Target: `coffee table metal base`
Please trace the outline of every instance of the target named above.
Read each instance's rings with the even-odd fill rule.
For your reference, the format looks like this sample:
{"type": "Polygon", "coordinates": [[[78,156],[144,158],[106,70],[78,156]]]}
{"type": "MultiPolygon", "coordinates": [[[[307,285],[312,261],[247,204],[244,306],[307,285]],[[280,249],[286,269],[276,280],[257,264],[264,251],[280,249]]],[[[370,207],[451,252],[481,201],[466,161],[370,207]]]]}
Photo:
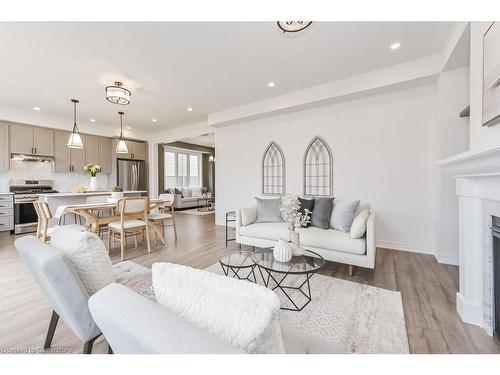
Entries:
{"type": "Polygon", "coordinates": [[[307,273],[302,275],[306,278],[299,286],[293,286],[284,284],[285,280],[289,274],[282,274],[278,273],[278,275],[283,275],[283,277],[276,277],[272,275],[272,271],[266,269],[258,266],[259,272],[266,287],[267,287],[274,291],[274,290],[279,289],[283,294],[291,303],[294,307],[281,307],[282,310],[295,311],[302,311],[312,300],[311,296],[310,279],[316,272],[307,273]],[[293,290],[298,291],[306,298],[306,302],[298,306],[297,303],[287,291],[288,290],[293,290]],[[276,285],[273,287],[270,286],[272,280],[276,285]],[[306,292],[302,289],[306,287],[306,292]]]}
{"type": "Polygon", "coordinates": [[[236,278],[240,280],[246,280],[251,282],[256,283],[255,269],[255,265],[248,267],[230,266],[226,265],[221,262],[219,262],[223,271],[226,276],[236,278]],[[244,272],[248,271],[249,268],[250,270],[246,276],[242,275],[240,275],[240,272],[244,272]]]}

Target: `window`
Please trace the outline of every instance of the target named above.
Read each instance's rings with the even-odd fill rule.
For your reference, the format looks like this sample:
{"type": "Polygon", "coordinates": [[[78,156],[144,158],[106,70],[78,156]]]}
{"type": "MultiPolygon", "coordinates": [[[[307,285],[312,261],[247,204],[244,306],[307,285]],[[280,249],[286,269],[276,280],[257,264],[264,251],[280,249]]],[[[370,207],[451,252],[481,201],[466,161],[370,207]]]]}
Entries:
{"type": "Polygon", "coordinates": [[[201,187],[201,178],[202,174],[201,170],[202,166],[201,159],[201,153],[197,153],[189,150],[184,150],[164,147],[164,189],[175,187],[201,187]]]}
{"type": "Polygon", "coordinates": [[[283,153],[280,148],[275,142],[272,142],[267,148],[264,154],[262,164],[262,193],[270,195],[283,195],[285,192],[285,161],[283,153]]]}
{"type": "Polygon", "coordinates": [[[333,162],[331,150],[326,142],[317,135],[310,143],[306,150],[304,158],[304,195],[309,196],[333,196],[333,162]]]}

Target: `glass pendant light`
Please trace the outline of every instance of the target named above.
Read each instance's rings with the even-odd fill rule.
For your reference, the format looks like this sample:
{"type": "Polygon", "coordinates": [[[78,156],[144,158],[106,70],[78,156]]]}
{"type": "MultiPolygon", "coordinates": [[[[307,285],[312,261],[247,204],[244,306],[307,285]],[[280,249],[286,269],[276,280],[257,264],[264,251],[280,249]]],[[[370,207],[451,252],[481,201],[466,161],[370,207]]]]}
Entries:
{"type": "Polygon", "coordinates": [[[128,149],[126,142],[123,136],[122,118],[124,114],[124,112],[118,112],[118,113],[120,116],[120,135],[118,143],[116,149],[116,153],[127,153],[129,152],[128,149]]]}
{"type": "Polygon", "coordinates": [[[74,107],[74,124],[73,129],[68,141],[67,146],[68,147],[70,148],[83,149],[84,147],[79,131],[77,124],[77,110],[76,108],[79,101],[75,99],[72,99],[71,102],[73,103],[74,107]]]}

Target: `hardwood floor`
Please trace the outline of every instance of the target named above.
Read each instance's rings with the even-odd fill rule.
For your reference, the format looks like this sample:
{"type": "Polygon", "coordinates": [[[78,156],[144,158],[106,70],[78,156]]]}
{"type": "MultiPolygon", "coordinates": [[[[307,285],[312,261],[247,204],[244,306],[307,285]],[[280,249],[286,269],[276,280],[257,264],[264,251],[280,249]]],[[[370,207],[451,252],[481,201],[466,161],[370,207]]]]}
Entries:
{"type": "MultiPolygon", "coordinates": [[[[433,256],[382,249],[378,249],[375,271],[358,268],[352,277],[347,276],[347,266],[328,262],[321,274],[401,292],[406,320],[411,353],[500,353],[500,343],[486,334],[481,328],[463,323],[456,312],[455,295],[458,288],[458,267],[438,264],[433,256]]],[[[52,311],[42,293],[20,260],[13,245],[15,236],[0,236],[0,353],[13,352],[43,352],[42,348],[52,311]]],[[[173,233],[168,230],[166,246],[153,248],[149,255],[144,244],[135,250],[132,244],[125,252],[125,258],[149,267],[156,261],[166,261],[204,268],[216,262],[227,249],[235,249],[237,245],[233,241],[226,249],[224,227],[215,227],[213,215],[197,216],[178,213],[177,218],[178,242],[174,242],[173,233]]],[[[83,345],[64,323],[60,321],[53,340],[54,352],[80,353],[83,345]]],[[[107,345],[101,337],[94,345],[94,353],[107,353],[107,345]]],[[[118,245],[111,254],[113,262],[120,262],[120,251],[118,245]]]]}

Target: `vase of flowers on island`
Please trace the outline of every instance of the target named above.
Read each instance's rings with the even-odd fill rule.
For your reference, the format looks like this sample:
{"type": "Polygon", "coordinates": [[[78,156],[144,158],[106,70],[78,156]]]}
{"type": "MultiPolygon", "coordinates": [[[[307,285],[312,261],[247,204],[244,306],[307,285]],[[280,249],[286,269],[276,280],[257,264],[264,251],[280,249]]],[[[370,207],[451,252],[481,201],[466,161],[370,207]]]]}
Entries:
{"type": "Polygon", "coordinates": [[[111,194],[111,198],[114,200],[117,200],[123,198],[123,189],[119,186],[115,186],[112,190],[111,194]]]}
{"type": "Polygon", "coordinates": [[[89,190],[90,191],[98,191],[97,174],[101,171],[101,167],[99,165],[92,163],[90,163],[86,165],[85,164],[84,171],[91,175],[90,179],[89,190]]]}
{"type": "Polygon", "coordinates": [[[300,203],[297,196],[287,196],[283,198],[282,204],[280,207],[284,221],[288,223],[288,228],[290,232],[290,239],[292,243],[292,247],[293,255],[302,255],[304,251],[300,244],[300,229],[308,223],[310,223],[310,211],[305,208],[303,214],[300,210],[300,203]]]}

